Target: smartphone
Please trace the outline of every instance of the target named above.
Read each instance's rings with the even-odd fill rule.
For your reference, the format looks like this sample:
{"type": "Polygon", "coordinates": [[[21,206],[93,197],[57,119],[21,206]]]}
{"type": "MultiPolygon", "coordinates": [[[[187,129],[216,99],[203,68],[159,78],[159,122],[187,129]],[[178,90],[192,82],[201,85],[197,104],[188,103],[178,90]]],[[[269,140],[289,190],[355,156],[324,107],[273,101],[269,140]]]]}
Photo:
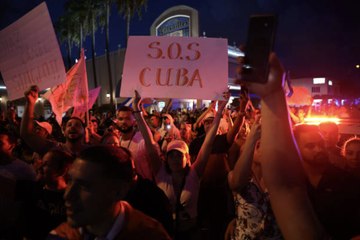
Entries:
{"type": "Polygon", "coordinates": [[[243,81],[261,83],[266,83],[268,78],[269,70],[269,56],[273,49],[275,38],[277,23],[277,17],[274,15],[254,15],[249,18],[249,23],[247,39],[245,47],[245,55],[244,62],[242,70],[242,75],[241,77],[243,81]]]}

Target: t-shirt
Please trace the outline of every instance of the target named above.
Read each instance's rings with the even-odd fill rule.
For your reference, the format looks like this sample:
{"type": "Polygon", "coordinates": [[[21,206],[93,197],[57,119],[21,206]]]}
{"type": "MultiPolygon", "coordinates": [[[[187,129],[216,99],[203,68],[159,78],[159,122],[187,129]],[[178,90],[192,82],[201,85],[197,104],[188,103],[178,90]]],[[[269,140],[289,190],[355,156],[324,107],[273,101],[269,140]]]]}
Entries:
{"type": "Polygon", "coordinates": [[[4,177],[13,179],[14,180],[24,180],[35,181],[36,177],[36,174],[33,168],[28,164],[21,160],[17,159],[16,159],[11,162],[7,164],[3,165],[0,165],[0,175],[4,177]]]}
{"type": "MultiPolygon", "coordinates": [[[[197,207],[198,195],[200,184],[200,180],[194,168],[190,168],[188,175],[186,176],[186,180],[180,196],[180,203],[184,210],[184,215],[180,217],[185,218],[193,219],[197,217],[197,207]]],[[[160,167],[159,171],[155,177],[156,182],[159,188],[163,190],[170,201],[173,213],[174,215],[176,212],[176,206],[177,198],[174,191],[173,185],[172,178],[171,174],[167,173],[164,164],[160,167]]]]}
{"type": "Polygon", "coordinates": [[[133,137],[128,140],[122,140],[121,136],[120,138],[120,145],[125,148],[126,148],[131,152],[135,167],[137,173],[146,179],[152,179],[152,175],[147,158],[148,156],[145,144],[145,142],[142,135],[141,136],[141,132],[137,131],[133,136],[133,137]]]}
{"type": "Polygon", "coordinates": [[[335,239],[349,239],[353,236],[360,235],[360,182],[344,171],[338,168],[329,165],[322,177],[316,188],[309,184],[308,183],[308,188],[310,199],[311,200],[315,211],[320,221],[327,233],[331,235],[335,239]]]}

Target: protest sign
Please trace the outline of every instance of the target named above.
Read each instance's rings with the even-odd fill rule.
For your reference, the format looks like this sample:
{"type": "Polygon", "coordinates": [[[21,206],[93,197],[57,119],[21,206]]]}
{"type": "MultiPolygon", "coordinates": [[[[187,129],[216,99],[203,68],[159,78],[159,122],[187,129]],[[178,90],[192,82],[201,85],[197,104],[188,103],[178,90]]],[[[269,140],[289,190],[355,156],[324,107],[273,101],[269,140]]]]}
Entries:
{"type": "Polygon", "coordinates": [[[0,70],[7,88],[9,100],[13,100],[24,96],[24,91],[28,89],[30,85],[38,85],[41,90],[54,86],[64,81],[66,77],[64,65],[56,36],[53,27],[45,1],[18,20],[1,31],[0,32],[0,70]]]}
{"type": "Polygon", "coordinates": [[[228,66],[227,43],[227,39],[211,38],[169,37],[139,36],[131,36],[128,41],[123,72],[120,95],[122,97],[130,97],[134,95],[134,90],[138,90],[142,97],[179,98],[191,98],[215,100],[222,99],[222,93],[227,90],[228,76],[228,66]]]}

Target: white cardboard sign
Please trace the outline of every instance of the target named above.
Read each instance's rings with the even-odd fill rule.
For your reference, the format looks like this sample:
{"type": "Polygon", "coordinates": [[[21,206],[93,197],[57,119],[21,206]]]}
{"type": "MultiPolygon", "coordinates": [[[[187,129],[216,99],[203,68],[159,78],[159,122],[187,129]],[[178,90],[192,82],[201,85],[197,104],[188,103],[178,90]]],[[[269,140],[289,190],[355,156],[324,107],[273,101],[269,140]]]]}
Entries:
{"type": "Polygon", "coordinates": [[[130,97],[134,96],[134,90],[138,90],[142,97],[161,98],[192,98],[214,100],[223,99],[223,92],[227,90],[228,76],[228,66],[227,43],[227,39],[211,38],[169,37],[139,36],[131,36],[128,41],[120,93],[120,97],[130,97]]]}
{"type": "Polygon", "coordinates": [[[65,81],[66,75],[63,61],[56,36],[53,27],[47,7],[46,3],[43,2],[18,20],[1,31],[0,32],[0,70],[7,88],[9,99],[12,100],[23,97],[26,90],[32,85],[38,85],[40,90],[57,85],[65,81]]]}

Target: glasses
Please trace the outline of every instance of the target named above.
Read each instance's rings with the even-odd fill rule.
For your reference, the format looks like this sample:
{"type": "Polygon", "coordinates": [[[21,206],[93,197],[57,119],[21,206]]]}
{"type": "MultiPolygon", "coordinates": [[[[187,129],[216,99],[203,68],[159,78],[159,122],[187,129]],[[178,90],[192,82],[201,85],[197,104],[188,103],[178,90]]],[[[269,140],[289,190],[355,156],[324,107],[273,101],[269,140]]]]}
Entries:
{"type": "Polygon", "coordinates": [[[168,117],[164,117],[161,119],[165,120],[169,118],[168,117]]]}

